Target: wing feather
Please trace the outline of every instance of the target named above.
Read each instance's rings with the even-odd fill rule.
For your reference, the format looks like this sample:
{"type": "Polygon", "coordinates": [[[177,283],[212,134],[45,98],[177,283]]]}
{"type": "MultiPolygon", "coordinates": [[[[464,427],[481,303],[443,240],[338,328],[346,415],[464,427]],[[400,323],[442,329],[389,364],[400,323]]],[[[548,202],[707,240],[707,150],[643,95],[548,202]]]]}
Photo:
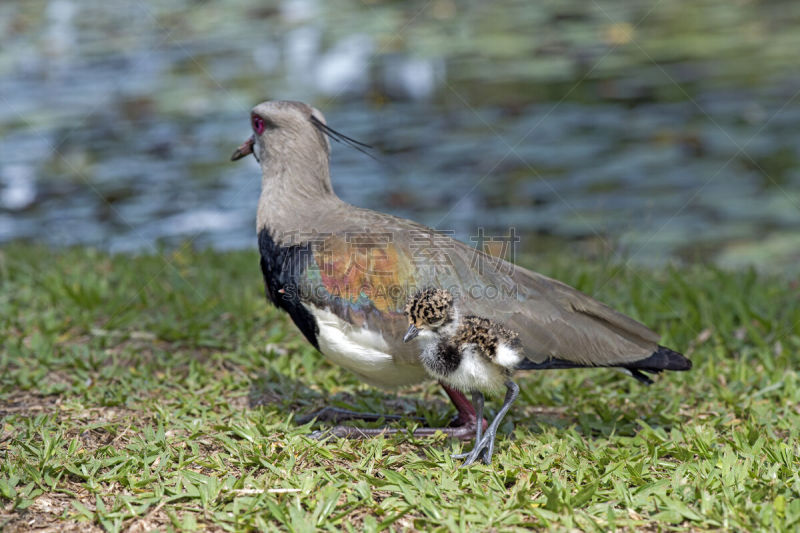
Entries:
{"type": "Polygon", "coordinates": [[[312,246],[315,268],[306,269],[303,278],[309,298],[315,305],[327,308],[348,322],[380,332],[402,358],[413,357],[418,347],[401,343],[406,326],[403,310],[407,296],[417,289],[433,286],[450,290],[464,313],[491,318],[518,333],[527,358],[536,363],[555,358],[582,364],[603,366],[631,362],[647,357],[657,349],[659,336],[644,325],[563,283],[489,255],[419,224],[392,216],[348,206],[346,218],[340,212],[335,220],[323,221],[320,227],[339,227],[337,231],[327,234],[312,246]]]}

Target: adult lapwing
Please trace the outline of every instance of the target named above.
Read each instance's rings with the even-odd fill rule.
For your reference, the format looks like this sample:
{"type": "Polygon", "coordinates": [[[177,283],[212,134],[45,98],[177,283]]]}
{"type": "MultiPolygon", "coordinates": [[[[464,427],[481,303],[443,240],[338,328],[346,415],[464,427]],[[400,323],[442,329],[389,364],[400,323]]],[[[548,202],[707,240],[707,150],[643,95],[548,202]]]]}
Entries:
{"type": "MultiPolygon", "coordinates": [[[[525,369],[596,367],[621,367],[642,381],[650,381],[642,372],[690,369],[691,363],[685,357],[658,344],[659,336],[645,326],[561,282],[491,256],[415,222],[347,204],[334,193],[329,173],[330,138],[360,148],[360,144],[329,127],[320,111],[301,102],[267,101],[253,107],[250,119],[253,135],[232,154],[233,161],[252,153],[262,166],[262,185],[257,214],[257,229],[262,271],[268,298],[278,307],[286,311],[309,342],[331,361],[348,369],[370,384],[388,389],[415,384],[428,378],[419,358],[421,346],[418,341],[402,342],[408,325],[403,311],[408,296],[423,287],[439,287],[458,294],[463,312],[495,321],[518,333],[525,360],[518,366],[525,369]]],[[[461,390],[442,385],[460,414],[452,427],[440,430],[466,440],[473,436],[478,421],[475,410],[461,390]]],[[[371,435],[384,430],[364,430],[338,426],[332,431],[339,436],[371,435]]],[[[435,428],[419,428],[417,435],[433,434],[435,428]]]]}

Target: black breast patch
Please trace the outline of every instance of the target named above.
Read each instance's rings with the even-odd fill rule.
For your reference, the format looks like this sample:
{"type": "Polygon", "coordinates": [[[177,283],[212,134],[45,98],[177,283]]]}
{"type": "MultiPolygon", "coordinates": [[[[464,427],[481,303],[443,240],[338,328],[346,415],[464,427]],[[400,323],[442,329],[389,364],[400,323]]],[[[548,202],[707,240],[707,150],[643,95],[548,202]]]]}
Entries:
{"type": "Polygon", "coordinates": [[[462,356],[457,346],[451,342],[442,341],[437,346],[436,356],[433,360],[426,363],[435,374],[446,376],[456,371],[461,363],[462,356]]]}
{"type": "Polygon", "coordinates": [[[312,345],[319,350],[317,336],[319,330],[315,319],[300,301],[300,281],[309,263],[313,258],[309,244],[301,245],[281,246],[276,243],[267,229],[261,229],[258,235],[259,251],[261,256],[260,263],[268,299],[277,307],[287,312],[293,321],[312,345]]]}

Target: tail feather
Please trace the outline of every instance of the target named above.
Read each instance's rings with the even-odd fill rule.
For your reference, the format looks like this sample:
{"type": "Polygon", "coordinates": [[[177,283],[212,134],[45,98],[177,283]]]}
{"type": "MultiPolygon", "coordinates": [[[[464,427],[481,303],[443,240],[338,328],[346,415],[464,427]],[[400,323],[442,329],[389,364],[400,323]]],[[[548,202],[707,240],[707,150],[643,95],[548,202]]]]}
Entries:
{"type": "Polygon", "coordinates": [[[663,370],[682,371],[686,371],[692,368],[692,362],[682,354],[672,350],[663,346],[659,346],[656,352],[644,359],[624,365],[629,368],[634,368],[646,371],[655,372],[659,372],[663,370]]]}
{"type": "MultiPolygon", "coordinates": [[[[666,347],[659,345],[657,350],[647,357],[641,360],[620,365],[606,365],[622,369],[639,381],[648,385],[654,383],[645,373],[657,374],[665,370],[676,371],[686,371],[692,368],[692,362],[683,355],[666,347]]],[[[517,367],[517,370],[539,370],[581,368],[592,368],[593,366],[555,358],[551,358],[538,364],[525,358],[517,367]]]]}

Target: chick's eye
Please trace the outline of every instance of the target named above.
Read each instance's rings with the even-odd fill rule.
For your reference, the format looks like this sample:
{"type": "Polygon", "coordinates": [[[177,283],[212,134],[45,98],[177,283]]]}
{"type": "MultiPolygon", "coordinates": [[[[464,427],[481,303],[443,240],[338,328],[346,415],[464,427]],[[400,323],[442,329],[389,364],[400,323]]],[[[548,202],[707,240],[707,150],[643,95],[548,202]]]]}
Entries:
{"type": "Polygon", "coordinates": [[[265,123],[263,119],[253,114],[252,119],[252,127],[254,131],[257,135],[261,135],[265,129],[265,123]]]}

